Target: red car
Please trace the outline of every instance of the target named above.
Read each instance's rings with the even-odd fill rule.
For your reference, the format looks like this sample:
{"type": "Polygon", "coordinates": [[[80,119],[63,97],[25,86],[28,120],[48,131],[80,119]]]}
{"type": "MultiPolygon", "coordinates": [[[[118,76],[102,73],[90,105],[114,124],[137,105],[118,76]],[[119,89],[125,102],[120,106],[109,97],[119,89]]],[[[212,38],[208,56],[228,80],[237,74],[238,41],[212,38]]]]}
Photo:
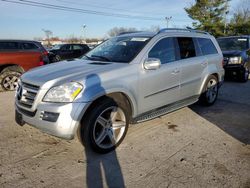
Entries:
{"type": "Polygon", "coordinates": [[[48,53],[44,47],[40,43],[36,41],[16,40],[0,40],[0,91],[10,91],[15,90],[18,84],[18,79],[21,75],[21,74],[30,69],[49,63],[48,53]]]}

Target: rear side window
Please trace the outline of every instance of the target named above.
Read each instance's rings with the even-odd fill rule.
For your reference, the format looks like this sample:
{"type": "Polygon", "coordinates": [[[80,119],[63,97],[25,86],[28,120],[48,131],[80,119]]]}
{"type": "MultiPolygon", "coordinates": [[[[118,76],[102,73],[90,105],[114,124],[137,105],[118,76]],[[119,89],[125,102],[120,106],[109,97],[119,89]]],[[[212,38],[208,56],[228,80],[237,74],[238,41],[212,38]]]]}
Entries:
{"type": "Polygon", "coordinates": [[[18,50],[19,48],[19,46],[17,42],[0,42],[0,50],[18,50]]]}
{"type": "Polygon", "coordinates": [[[73,45],[73,50],[81,50],[82,48],[82,46],[78,45],[73,45]]]}
{"type": "Polygon", "coordinates": [[[219,53],[218,52],[216,48],[211,40],[206,38],[197,38],[198,43],[203,55],[215,54],[219,53]]]}
{"type": "Polygon", "coordinates": [[[27,50],[31,50],[38,49],[38,46],[32,43],[22,43],[23,49],[27,50]]]}
{"type": "Polygon", "coordinates": [[[196,57],[196,55],[195,46],[192,38],[186,37],[178,37],[177,39],[179,47],[180,53],[181,60],[182,59],[190,58],[192,57],[196,57]]]}
{"type": "Polygon", "coordinates": [[[162,64],[165,64],[176,60],[175,51],[174,42],[173,38],[165,38],[156,43],[155,45],[150,51],[148,55],[149,58],[156,58],[160,59],[162,64]]]}

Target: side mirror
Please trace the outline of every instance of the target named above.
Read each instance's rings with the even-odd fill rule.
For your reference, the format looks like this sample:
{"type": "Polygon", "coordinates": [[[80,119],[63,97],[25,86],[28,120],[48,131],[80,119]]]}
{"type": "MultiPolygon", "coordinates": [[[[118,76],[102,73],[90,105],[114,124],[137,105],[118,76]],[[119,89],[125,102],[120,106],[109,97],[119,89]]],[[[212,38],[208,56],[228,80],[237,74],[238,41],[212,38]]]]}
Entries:
{"type": "Polygon", "coordinates": [[[161,64],[161,63],[160,59],[154,58],[147,58],[144,63],[144,68],[147,70],[155,70],[160,68],[161,64]]]}

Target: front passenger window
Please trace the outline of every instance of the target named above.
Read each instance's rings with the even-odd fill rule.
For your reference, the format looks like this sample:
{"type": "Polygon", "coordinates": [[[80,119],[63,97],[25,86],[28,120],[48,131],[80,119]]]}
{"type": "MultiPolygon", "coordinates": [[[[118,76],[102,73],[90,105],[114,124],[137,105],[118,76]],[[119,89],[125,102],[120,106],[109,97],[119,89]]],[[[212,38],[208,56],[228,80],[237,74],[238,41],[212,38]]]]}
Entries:
{"type": "Polygon", "coordinates": [[[161,60],[161,64],[165,64],[176,60],[175,51],[174,42],[173,38],[164,38],[155,44],[155,45],[150,51],[148,55],[149,58],[157,58],[161,60]]]}

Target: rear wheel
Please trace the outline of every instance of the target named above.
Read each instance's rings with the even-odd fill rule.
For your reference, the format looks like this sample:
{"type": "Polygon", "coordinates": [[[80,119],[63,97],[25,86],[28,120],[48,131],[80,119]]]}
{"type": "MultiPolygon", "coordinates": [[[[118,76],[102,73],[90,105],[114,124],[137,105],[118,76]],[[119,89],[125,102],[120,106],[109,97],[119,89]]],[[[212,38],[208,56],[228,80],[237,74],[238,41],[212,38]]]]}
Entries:
{"type": "Polygon", "coordinates": [[[18,85],[18,80],[20,77],[23,71],[18,67],[16,66],[11,66],[11,67],[4,68],[0,74],[0,91],[11,91],[16,90],[16,89],[18,85]]]}
{"type": "Polygon", "coordinates": [[[91,149],[96,152],[101,153],[106,153],[111,151],[115,149],[123,140],[125,136],[129,125],[128,120],[128,114],[126,110],[111,99],[106,99],[94,107],[85,117],[82,121],[82,125],[80,131],[80,137],[83,144],[87,149],[91,149]]]}
{"type": "Polygon", "coordinates": [[[201,94],[200,98],[200,102],[205,105],[209,106],[214,104],[217,98],[218,94],[219,87],[218,85],[218,81],[217,77],[213,76],[215,75],[210,75],[207,80],[205,84],[205,88],[203,93],[201,94]]]}

